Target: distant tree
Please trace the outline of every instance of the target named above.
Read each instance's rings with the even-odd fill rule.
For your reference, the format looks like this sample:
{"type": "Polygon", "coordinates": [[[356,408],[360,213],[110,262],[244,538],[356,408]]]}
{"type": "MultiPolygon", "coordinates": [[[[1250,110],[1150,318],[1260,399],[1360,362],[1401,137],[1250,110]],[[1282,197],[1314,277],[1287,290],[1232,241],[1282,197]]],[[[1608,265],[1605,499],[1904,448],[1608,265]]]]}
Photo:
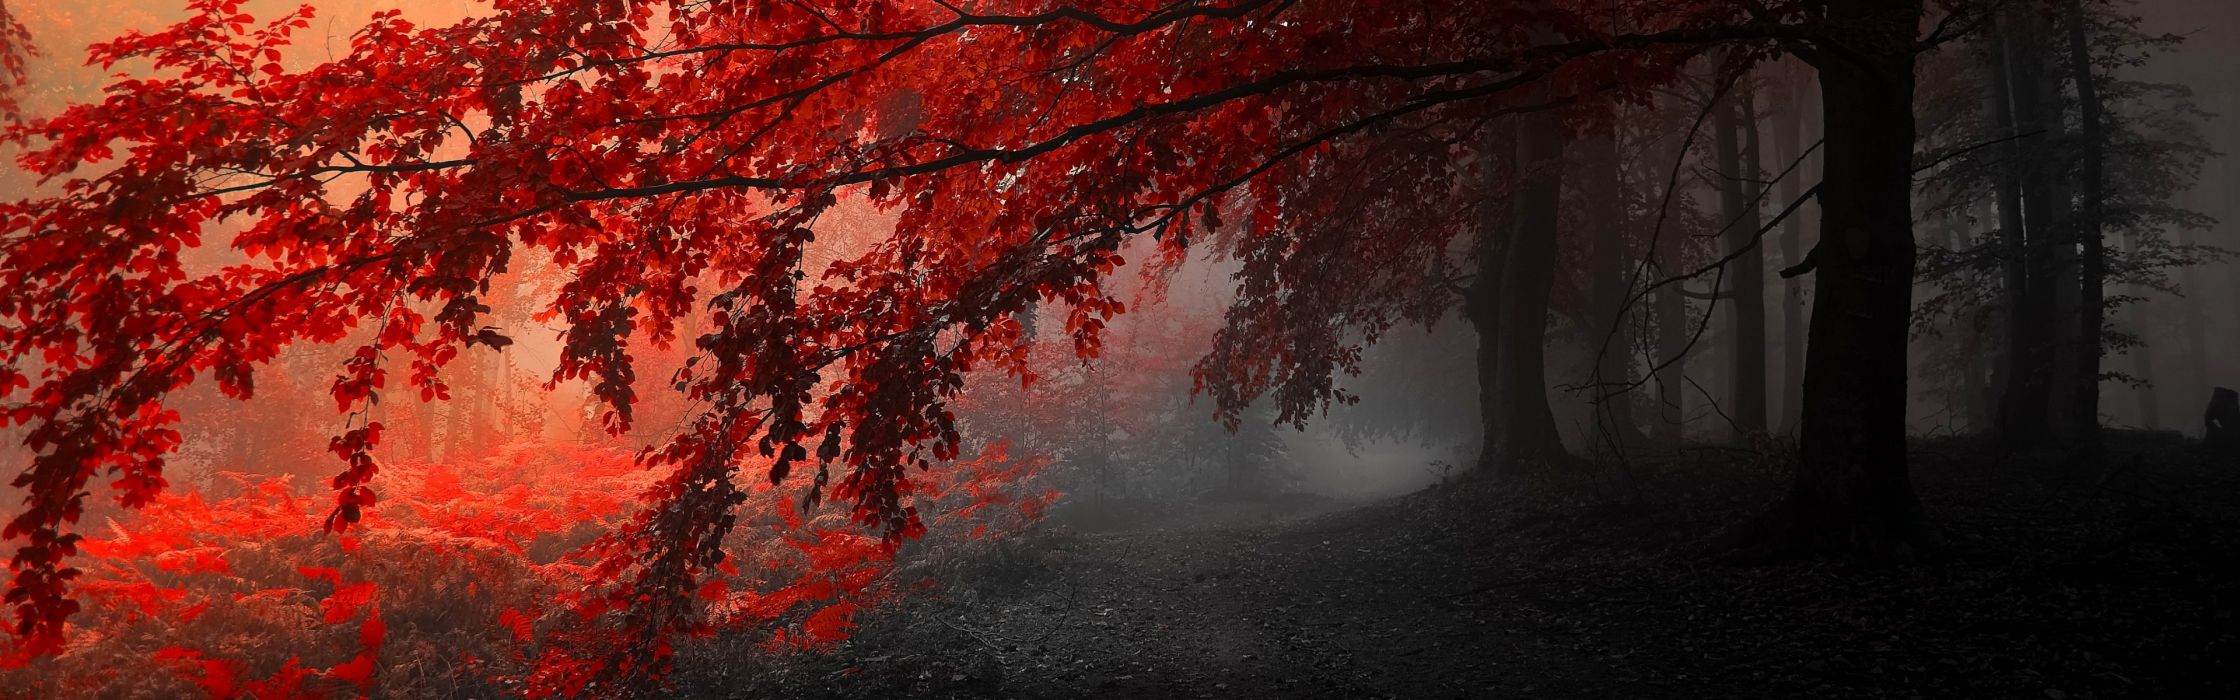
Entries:
{"type": "Polygon", "coordinates": [[[2221,257],[2215,248],[2186,244],[2174,233],[2208,227],[2210,219],[2178,205],[2173,194],[2192,188],[2210,151],[2198,128],[2206,118],[2183,87],[2123,80],[2118,73],[2176,45],[2181,38],[2141,33],[2137,16],[2112,3],[2060,3],[2031,4],[2028,14],[2007,14],[1977,43],[1975,68],[1955,59],[1944,76],[1958,76],[1946,92],[1953,98],[1933,103],[1939,127],[1924,140],[1940,167],[1928,177],[1928,211],[1958,227],[1987,224],[1987,235],[1955,235],[1923,251],[1924,278],[1941,290],[1924,301],[1916,322],[1919,333],[1938,333],[1938,323],[1957,322],[1963,330],[2005,327],[1993,374],[2004,395],[1999,428],[2011,442],[2025,440],[2050,425],[2069,426],[2085,446],[2100,422],[2098,394],[2104,379],[2144,380],[2102,368],[2100,357],[2125,350],[2144,358],[2138,335],[2114,329],[2105,319],[2142,300],[2145,291],[2175,292],[2169,271],[2221,257]],[[2052,325],[2068,326],[2075,353],[2055,355],[2052,325]],[[2067,395],[2029,398],[2058,384],[2069,390],[2067,395]],[[2103,291],[2110,283],[2132,291],[2111,295],[2103,291]],[[2102,242],[2113,235],[2124,243],[2111,250],[2102,242]],[[2063,31],[2048,31],[2057,18],[2063,31]]]}
{"type": "Polygon", "coordinates": [[[11,12],[4,2],[0,2],[0,119],[12,120],[17,118],[19,107],[16,94],[27,84],[28,78],[26,63],[34,51],[30,35],[24,26],[11,12]]]}

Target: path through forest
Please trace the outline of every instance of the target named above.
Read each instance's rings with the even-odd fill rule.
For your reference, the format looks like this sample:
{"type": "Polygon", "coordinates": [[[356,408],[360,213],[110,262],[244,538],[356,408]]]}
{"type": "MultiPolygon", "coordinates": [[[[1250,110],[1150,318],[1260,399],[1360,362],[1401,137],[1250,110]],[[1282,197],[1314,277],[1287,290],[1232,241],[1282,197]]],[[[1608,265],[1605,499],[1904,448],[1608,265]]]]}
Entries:
{"type": "Polygon", "coordinates": [[[1326,697],[1958,697],[2074,698],[2207,695],[2240,681],[2233,611],[2238,590],[2240,474],[2211,467],[2173,444],[2154,442],[2113,472],[2065,473],[2028,459],[1998,465],[1961,444],[1922,450],[1924,490],[1954,546],[1947,560],[1893,571],[1860,571],[1832,565],[1741,567],[1709,563],[1691,554],[1692,546],[1779,492],[1779,470],[1696,453],[1520,493],[1467,483],[1369,506],[1252,525],[1223,524],[1218,503],[1154,526],[1090,533],[1056,531],[1022,541],[1004,557],[948,572],[960,581],[940,597],[871,618],[847,646],[832,655],[791,657],[749,670],[711,657],[689,660],[682,683],[701,697],[1326,697]]]}

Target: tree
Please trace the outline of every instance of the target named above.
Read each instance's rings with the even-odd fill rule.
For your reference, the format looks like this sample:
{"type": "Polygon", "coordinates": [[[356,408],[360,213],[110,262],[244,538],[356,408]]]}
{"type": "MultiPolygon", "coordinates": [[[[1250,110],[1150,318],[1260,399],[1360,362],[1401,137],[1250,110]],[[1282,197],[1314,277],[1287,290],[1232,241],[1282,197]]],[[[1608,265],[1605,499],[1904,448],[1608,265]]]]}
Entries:
{"type": "Polygon", "coordinates": [[[1816,285],[1804,388],[1799,463],[1791,491],[1776,507],[1736,531],[1735,547],[1757,556],[1836,551],[1868,559],[1908,558],[1933,545],[1932,533],[1910,483],[1905,438],[1907,351],[1915,251],[1911,215],[1916,33],[1923,14],[1919,0],[1836,0],[1825,4],[1828,22],[1843,29],[1842,39],[1799,52],[1818,72],[1826,122],[1825,177],[1818,189],[1823,213],[1820,240],[1808,258],[1816,285]]]}
{"type": "Polygon", "coordinates": [[[2081,241],[2078,337],[2082,345],[2076,371],[2076,394],[2072,399],[2079,441],[2091,458],[2097,459],[2100,435],[2099,401],[2105,328],[2105,281],[2108,268],[2104,235],[2106,119],[2087,30],[2087,21],[2081,0],[2067,0],[2065,15],[2071,74],[2077,98],[2083,153],[2076,177],[2081,183],[2075,236],[2081,241]]]}
{"type": "Polygon", "coordinates": [[[1719,277],[1733,279],[1716,293],[1717,301],[1728,308],[1729,396],[1730,405],[1727,409],[1736,441],[1745,441],[1768,430],[1766,403],[1766,316],[1764,306],[1764,258],[1759,242],[1763,192],[1755,93],[1746,86],[1731,92],[1714,110],[1715,146],[1718,184],[1721,191],[1721,215],[1726,224],[1723,254],[1732,259],[1719,277]]]}
{"type": "Polygon", "coordinates": [[[1493,475],[1514,477],[1529,469],[1567,459],[1548,404],[1544,349],[1550,301],[1556,270],[1565,135],[1552,114],[1523,117],[1517,131],[1517,161],[1522,181],[1508,235],[1500,257],[1500,285],[1493,294],[1490,324],[1484,312],[1472,314],[1483,344],[1489,335],[1499,344],[1497,374],[1490,383],[1481,378],[1481,401],[1490,409],[1484,439],[1488,446],[1478,467],[1493,475]]]}
{"type": "MultiPolygon", "coordinates": [[[[2019,444],[2044,439],[2050,429],[2049,412],[2055,362],[2051,332],[2056,321],[2057,277],[2053,262],[2056,207],[2052,169],[2043,148],[2029,149],[2018,140],[2011,147],[2012,189],[2002,196],[2002,227],[2013,257],[2010,286],[2007,375],[2000,411],[2001,433],[2008,442],[2019,444]]],[[[2050,83],[2043,65],[2041,19],[2028,3],[2018,3],[2007,9],[1999,24],[2000,96],[2010,137],[2044,142],[2053,129],[2046,104],[2050,83]]]]}
{"type": "MultiPolygon", "coordinates": [[[[1783,338],[1782,380],[1779,384],[1782,417],[1776,427],[1779,433],[1787,434],[1794,430],[1799,419],[1805,350],[1805,287],[1802,280],[1793,277],[1783,280],[1782,326],[1783,338]]],[[[1810,100],[1812,86],[1806,73],[1789,64],[1782,64],[1784,69],[1777,72],[1776,83],[1782,90],[1781,106],[1775,114],[1774,157],[1776,162],[1787,163],[1805,157],[1806,119],[1819,117],[1810,100]]],[[[1801,260],[1806,253],[1805,238],[1807,218],[1802,210],[1783,220],[1780,239],[1781,255],[1788,260],[1801,260]]],[[[1797,176],[1783,179],[1778,185],[1781,201],[1803,200],[1803,182],[1820,180],[1817,174],[1808,168],[1797,176]]]]}
{"type": "Polygon", "coordinates": [[[15,94],[27,83],[26,60],[33,51],[28,32],[9,10],[4,2],[0,2],[0,118],[15,119],[19,107],[15,94]]]}
{"type": "MultiPolygon", "coordinates": [[[[97,63],[147,58],[162,75],[118,81],[108,98],[7,130],[31,172],[60,181],[61,194],[0,206],[1,401],[38,456],[14,482],[30,500],[5,531],[18,545],[9,597],[25,640],[51,651],[71,611],[68,565],[90,479],[106,473],[128,507],[163,490],[165,458],[180,444],[166,397],[200,379],[242,398],[283,346],[348,341],[355,345],[329,392],[350,421],[331,449],[344,462],[327,528],[346,531],[375,501],[376,399],[399,391],[440,398],[454,360],[511,343],[486,302],[492,282],[526,250],[548,257],[564,278],[543,315],[565,328],[557,380],[589,381],[611,431],[630,430],[639,393],[629,337],[690,346],[670,385],[700,410],[643,458],[665,474],[631,523],[598,543],[582,617],[614,632],[594,658],[602,678],[635,679],[668,666],[671,635],[691,631],[696,585],[719,565],[749,477],[799,489],[808,506],[832,500],[893,547],[925,529],[909,499],[914,473],[960,453],[952,401],[970,371],[1024,371],[1022,314],[1038,301],[1084,360],[1100,355],[1104,323],[1127,308],[1106,286],[1127,241],[1150,237],[1168,259],[1215,232],[1279,265],[1360,249],[1396,263],[1447,251],[1469,227],[1410,225],[1467,219],[1414,209],[1364,220],[1345,237],[1314,236],[1312,191],[1376,136],[1473,133],[1490,120],[1519,123],[1524,193],[1505,277],[1551,247],[1562,109],[1588,121],[1678,75],[1689,58],[1727,45],[1787,42],[1821,71],[1830,147],[1798,484],[1765,531],[1795,533],[1796,551],[1890,553],[1918,544],[1921,519],[1905,479],[1903,359],[1912,252],[1908,208],[1912,70],[1919,2],[1646,3],[1618,30],[1605,3],[1437,1],[1428,5],[1240,0],[1092,10],[1033,2],[986,5],[594,2],[500,3],[493,15],[422,30],[388,12],[354,35],[348,55],[296,72],[276,62],[309,9],[259,24],[234,0],[196,0],[180,25],[95,46],[97,63]],[[893,229],[870,241],[819,241],[810,225],[848,200],[892,212],[893,229]],[[246,260],[211,272],[180,263],[219,220],[243,223],[229,242],[246,260]],[[687,339],[679,320],[698,315],[707,330],[687,339]]],[[[1273,340],[1208,358],[1245,386],[1213,389],[1231,417],[1271,386],[1287,419],[1342,398],[1329,377],[1354,361],[1341,331],[1390,322],[1411,296],[1381,296],[1382,311],[1316,299],[1329,288],[1279,286],[1245,292],[1286,300],[1294,315],[1258,324],[1273,340]]],[[[1391,180],[1417,193],[1452,190],[1457,159],[1412,159],[1391,180]]],[[[1531,335],[1547,310],[1530,299],[1501,299],[1500,328],[1531,335]]],[[[1359,274],[1368,290],[1384,275],[1420,290],[1430,263],[1359,274]]],[[[1520,378],[1502,391],[1543,394],[1520,378]]]]}
{"type": "MultiPolygon", "coordinates": [[[[2060,384],[2062,394],[2036,408],[2005,411],[2000,428],[2013,440],[2033,422],[2067,427],[2089,453],[2100,418],[2100,384],[2123,375],[2103,370],[2101,357],[2120,350],[2134,355],[2130,380],[2145,392],[2150,362],[2137,334],[2113,331],[2107,319],[2155,291],[2174,291],[2166,271],[2216,257],[2216,251],[2168,236],[2208,225],[2204,216],[2173,204],[2168,193],[2192,187],[2207,150],[2195,125],[2203,118],[2182,88],[2114,79],[2113,73],[2177,42],[2178,37],[2143,34],[2119,6],[2056,3],[2018,18],[2010,14],[1980,43],[1991,60],[1972,68],[1957,62],[1939,75],[1981,74],[1980,78],[1956,78],[1937,107],[1939,130],[1925,139],[1940,165],[1927,190],[1946,221],[1996,220],[1996,246],[1963,241],[1925,251],[1926,276],[1944,291],[1924,302],[1920,321],[1976,315],[2005,324],[2008,334],[1996,366],[2007,402],[2021,402],[2031,383],[2060,384]],[[2016,92],[2015,66],[2054,66],[2063,78],[2036,90],[2016,92]],[[2023,39],[2039,34],[2040,10],[2057,10],[2062,22],[2059,43],[2023,39]],[[2059,319],[2067,352],[2048,353],[2048,329],[2030,324],[2059,319]],[[2124,249],[2110,253],[2101,242],[2111,234],[2124,237],[2124,249]],[[2074,121],[2078,129],[2049,131],[2038,124],[2074,121]],[[2126,284],[2130,292],[2110,296],[2104,289],[2111,280],[2126,284]],[[2016,118],[2025,112],[2041,115],[2027,125],[2016,118]],[[2064,84],[2076,97],[2054,99],[2064,84]],[[1989,85],[1991,101],[1974,97],[1989,85]]],[[[2137,414],[2149,424],[2156,407],[2143,404],[2137,414]]]]}
{"type": "Polygon", "coordinates": [[[1637,258],[1629,209],[1633,202],[1626,181],[1625,163],[1620,150],[1621,133],[1615,127],[1610,133],[1593,135],[1584,142],[1580,160],[1581,176],[1576,179],[1580,206],[1587,212],[1587,235],[1592,237],[1587,268],[1589,295],[1586,342],[1596,353],[1590,369],[1588,385],[1596,389],[1594,449],[1622,448],[1645,439],[1636,421],[1630,393],[1634,379],[1635,335],[1626,299],[1631,281],[1628,265],[1637,258]],[[1628,391],[1607,391],[1605,387],[1622,387],[1628,391]]]}

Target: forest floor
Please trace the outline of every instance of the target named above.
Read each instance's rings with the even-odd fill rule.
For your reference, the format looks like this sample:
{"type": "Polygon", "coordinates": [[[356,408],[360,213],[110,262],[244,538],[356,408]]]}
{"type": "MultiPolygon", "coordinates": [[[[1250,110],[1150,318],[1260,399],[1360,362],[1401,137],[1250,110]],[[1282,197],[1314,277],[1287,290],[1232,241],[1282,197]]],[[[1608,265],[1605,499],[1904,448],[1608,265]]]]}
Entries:
{"type": "Polygon", "coordinates": [[[1055,523],[954,574],[941,595],[863,618],[856,636],[834,653],[760,658],[743,645],[714,645],[684,659],[678,680],[687,697],[1259,698],[1264,697],[1933,697],[2006,698],[2231,697],[2240,674],[2240,464],[2213,464],[2176,439],[2127,433],[2112,441],[2110,467],[2068,466],[2062,455],[2000,456],[1979,442],[1925,442],[1915,451],[1915,481],[1949,548],[1938,559],[1876,571],[1833,564],[1726,566],[1700,556],[1702,542],[1772,501],[1786,484],[1786,467],[1717,450],[1675,452],[1575,470],[1571,477],[1505,490],[1468,479],[1395,500],[1335,510],[1328,503],[1195,504],[1087,529],[1055,523]]]}

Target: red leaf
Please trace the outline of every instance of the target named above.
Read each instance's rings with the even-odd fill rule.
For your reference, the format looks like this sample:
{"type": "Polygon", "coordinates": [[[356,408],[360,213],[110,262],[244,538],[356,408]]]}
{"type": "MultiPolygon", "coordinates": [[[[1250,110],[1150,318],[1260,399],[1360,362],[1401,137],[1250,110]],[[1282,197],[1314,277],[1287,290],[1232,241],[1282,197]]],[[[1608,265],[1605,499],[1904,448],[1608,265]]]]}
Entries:
{"type": "Polygon", "coordinates": [[[530,618],[517,610],[507,609],[500,613],[499,623],[512,632],[517,641],[525,643],[532,639],[533,632],[530,618]]]}
{"type": "Polygon", "coordinates": [[[198,618],[212,607],[212,601],[205,601],[180,610],[176,615],[177,622],[191,622],[198,618]]]}
{"type": "Polygon", "coordinates": [[[857,608],[856,604],[843,602],[825,607],[812,614],[803,624],[804,632],[812,643],[828,643],[841,641],[849,638],[848,630],[853,627],[852,614],[857,608]]]}
{"type": "Polygon", "coordinates": [[[166,662],[188,680],[204,690],[214,699],[236,697],[239,683],[245,669],[240,662],[223,659],[205,659],[199,651],[171,645],[155,652],[154,659],[160,662],[166,662]]]}
{"type": "Polygon", "coordinates": [[[336,587],[341,585],[340,573],[337,569],[324,567],[298,567],[297,571],[303,576],[316,580],[325,580],[336,587]]]}
{"type": "Polygon", "coordinates": [[[361,648],[367,652],[371,653],[381,647],[385,639],[386,627],[385,623],[381,617],[378,605],[374,605],[361,624],[359,636],[361,648]]]}
{"type": "Polygon", "coordinates": [[[322,607],[325,622],[330,624],[342,622],[357,614],[358,610],[371,602],[376,590],[376,584],[369,582],[363,582],[340,587],[322,602],[322,607]]]}
{"type": "Polygon", "coordinates": [[[698,594],[702,599],[710,601],[720,601],[729,596],[729,585],[727,579],[720,577],[712,577],[700,586],[698,594]]]}
{"type": "Polygon", "coordinates": [[[362,689],[370,686],[375,668],[375,655],[369,652],[359,654],[349,661],[326,670],[327,677],[340,681],[350,683],[362,689]]]}

